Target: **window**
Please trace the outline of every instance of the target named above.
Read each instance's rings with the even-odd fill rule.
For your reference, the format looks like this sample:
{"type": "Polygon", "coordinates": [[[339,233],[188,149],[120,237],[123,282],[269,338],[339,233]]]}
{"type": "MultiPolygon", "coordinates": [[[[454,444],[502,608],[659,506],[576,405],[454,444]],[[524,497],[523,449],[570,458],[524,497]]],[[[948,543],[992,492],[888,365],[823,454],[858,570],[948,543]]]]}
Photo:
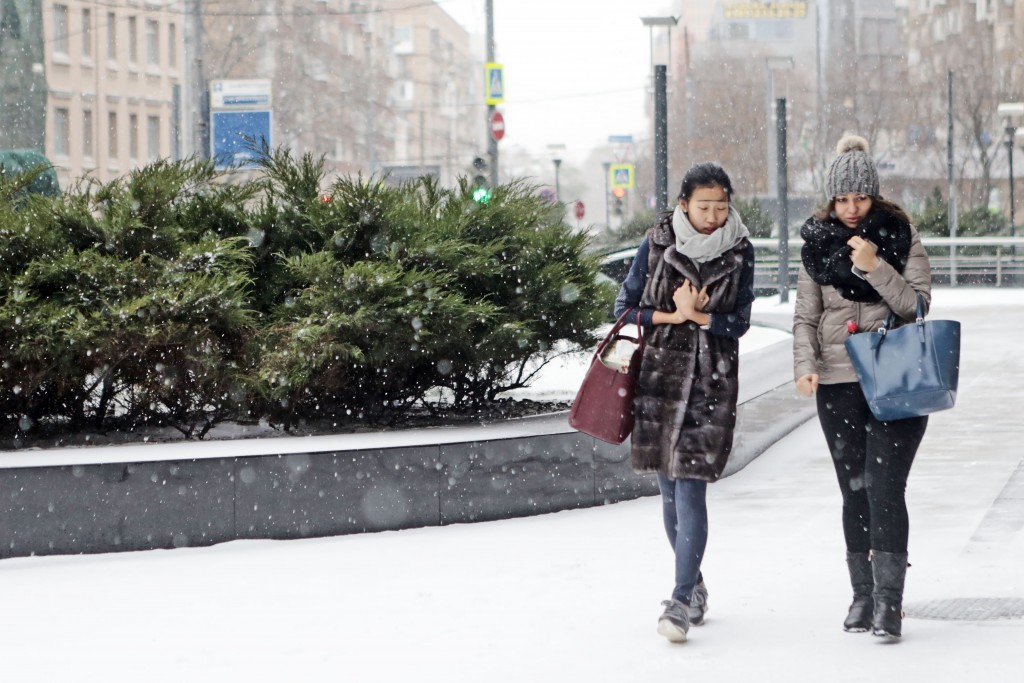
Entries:
{"type": "Polygon", "coordinates": [[[728,34],[727,39],[736,40],[747,40],[749,37],[749,27],[746,23],[738,22],[731,22],[727,24],[728,30],[728,34]]]}
{"type": "Polygon", "coordinates": [[[177,46],[176,25],[172,23],[168,25],[168,68],[173,69],[177,69],[177,46]]]}
{"type": "Polygon", "coordinates": [[[129,120],[129,155],[132,160],[138,159],[138,153],[139,149],[138,144],[138,115],[134,114],[131,114],[129,120]]]}
{"type": "Polygon", "coordinates": [[[111,159],[116,159],[118,156],[118,114],[112,111],[108,113],[108,124],[107,128],[108,140],[108,154],[111,159]]]}
{"type": "Polygon", "coordinates": [[[82,9],[82,28],[81,32],[82,48],[82,56],[85,58],[92,58],[92,13],[91,9],[82,9]]]}
{"type": "Polygon", "coordinates": [[[411,105],[415,96],[414,83],[412,80],[401,80],[396,83],[397,89],[397,98],[400,104],[411,105]]]}
{"type": "Polygon", "coordinates": [[[94,139],[93,112],[89,109],[84,109],[82,119],[82,152],[84,157],[91,158],[94,156],[94,139]]]}
{"type": "Polygon", "coordinates": [[[137,62],[138,39],[137,28],[137,22],[136,17],[133,16],[128,18],[128,59],[132,64],[137,62]]]}
{"type": "Polygon", "coordinates": [[[107,12],[107,60],[117,60],[116,32],[117,27],[116,18],[116,14],[113,12],[107,12]]]}
{"type": "Polygon", "coordinates": [[[54,34],[53,39],[53,49],[55,53],[68,54],[68,9],[66,5],[56,4],[53,9],[54,34]]]}
{"type": "Polygon", "coordinates": [[[69,120],[69,110],[66,108],[56,108],[54,114],[54,128],[53,132],[54,150],[56,156],[67,157],[69,154],[70,141],[69,120]]]}
{"type": "Polygon", "coordinates": [[[399,55],[408,55],[413,54],[414,50],[413,31],[412,27],[408,26],[396,26],[393,30],[394,42],[393,40],[394,50],[394,54],[399,55]]]}
{"type": "Polygon", "coordinates": [[[158,116],[149,116],[147,120],[147,134],[148,156],[148,161],[156,161],[160,155],[159,149],[160,145],[160,120],[158,116]]]}
{"type": "Polygon", "coordinates": [[[159,47],[158,34],[159,28],[157,20],[146,20],[146,42],[147,64],[153,66],[159,65],[159,47]]]}
{"type": "Polygon", "coordinates": [[[794,29],[794,24],[793,20],[778,19],[769,21],[753,22],[747,28],[753,28],[753,39],[761,41],[789,41],[793,39],[794,29]]]}

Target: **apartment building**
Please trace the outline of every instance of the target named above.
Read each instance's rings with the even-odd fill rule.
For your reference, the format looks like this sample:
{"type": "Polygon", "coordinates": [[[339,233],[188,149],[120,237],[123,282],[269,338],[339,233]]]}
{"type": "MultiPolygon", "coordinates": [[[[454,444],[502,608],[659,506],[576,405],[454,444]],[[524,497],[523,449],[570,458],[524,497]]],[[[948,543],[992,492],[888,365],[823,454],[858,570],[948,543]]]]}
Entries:
{"type": "Polygon", "coordinates": [[[62,187],[86,176],[106,182],[152,160],[205,153],[203,135],[209,112],[205,85],[221,79],[270,79],[272,92],[272,145],[324,157],[329,169],[339,173],[414,175],[423,169],[450,183],[484,147],[482,61],[473,57],[469,34],[436,3],[412,3],[402,0],[4,0],[0,6],[0,148],[28,148],[41,151],[55,164],[62,187]]]}
{"type": "Polygon", "coordinates": [[[472,54],[469,34],[437,4],[413,5],[403,0],[388,0],[387,6],[392,7],[393,41],[391,50],[397,61],[394,103],[398,117],[393,158],[388,160],[387,168],[396,178],[419,173],[421,169],[435,175],[448,185],[464,172],[473,158],[485,152],[483,93],[483,62],[472,54]]]}
{"type": "Polygon", "coordinates": [[[906,29],[912,80],[917,83],[945,74],[949,68],[975,67],[986,70],[986,79],[996,88],[1010,91],[1019,90],[1024,74],[1022,63],[1022,46],[1024,42],[1024,3],[1020,0],[906,0],[906,29]]]}
{"type": "Polygon", "coordinates": [[[484,117],[470,121],[473,84],[482,92],[482,65],[472,59],[468,33],[435,3],[410,3],[404,0],[223,0],[203,11],[205,79],[270,79],[273,92],[272,146],[284,146],[296,154],[323,156],[328,170],[344,174],[391,174],[396,179],[428,172],[448,183],[479,150],[484,117]]]}
{"type": "Polygon", "coordinates": [[[5,1],[0,23],[4,28],[3,68],[0,79],[5,105],[0,111],[0,126],[8,131],[0,143],[6,147],[32,148],[43,152],[54,163],[62,188],[85,176],[108,181],[152,160],[180,156],[180,107],[184,45],[182,2],[70,0],[5,1]]]}
{"type": "Polygon", "coordinates": [[[731,130],[746,131],[743,145],[720,153],[714,144],[697,150],[697,157],[715,155],[733,171],[736,180],[753,192],[768,195],[777,188],[777,148],[774,115],[776,98],[786,98],[788,106],[789,136],[796,151],[790,156],[791,190],[808,193],[815,188],[815,170],[820,164],[822,145],[818,137],[824,115],[820,78],[822,69],[820,1],[753,2],[731,1],[713,2],[710,13],[705,13],[707,29],[704,37],[691,43],[686,83],[686,126],[694,140],[711,139],[727,134],[721,111],[726,110],[731,130]]]}

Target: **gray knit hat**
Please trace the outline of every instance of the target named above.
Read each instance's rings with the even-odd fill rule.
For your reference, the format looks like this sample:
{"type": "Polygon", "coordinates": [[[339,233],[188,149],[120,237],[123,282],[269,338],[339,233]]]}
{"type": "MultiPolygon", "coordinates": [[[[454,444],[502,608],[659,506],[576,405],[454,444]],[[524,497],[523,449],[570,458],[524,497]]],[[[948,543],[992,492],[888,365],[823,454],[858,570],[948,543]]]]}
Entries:
{"type": "Polygon", "coordinates": [[[843,136],[838,143],[836,150],[837,155],[829,167],[826,182],[826,191],[829,199],[841,194],[860,193],[873,197],[879,195],[879,181],[876,166],[869,153],[869,145],[866,139],[857,135],[848,134],[843,136]]]}

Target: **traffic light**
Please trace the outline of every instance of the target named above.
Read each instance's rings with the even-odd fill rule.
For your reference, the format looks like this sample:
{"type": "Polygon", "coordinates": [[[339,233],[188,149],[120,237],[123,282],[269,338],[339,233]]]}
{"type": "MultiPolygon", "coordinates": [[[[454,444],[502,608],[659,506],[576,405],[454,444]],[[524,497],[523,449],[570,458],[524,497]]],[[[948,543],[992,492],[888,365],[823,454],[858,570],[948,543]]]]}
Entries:
{"type": "Polygon", "coordinates": [[[616,187],[613,191],[614,198],[613,203],[613,211],[616,216],[623,216],[623,200],[625,193],[624,188],[616,187]]]}
{"type": "Polygon", "coordinates": [[[473,201],[480,203],[487,203],[490,199],[492,194],[486,173],[488,166],[486,160],[479,156],[473,159],[472,165],[474,172],[472,197],[473,201]]]}

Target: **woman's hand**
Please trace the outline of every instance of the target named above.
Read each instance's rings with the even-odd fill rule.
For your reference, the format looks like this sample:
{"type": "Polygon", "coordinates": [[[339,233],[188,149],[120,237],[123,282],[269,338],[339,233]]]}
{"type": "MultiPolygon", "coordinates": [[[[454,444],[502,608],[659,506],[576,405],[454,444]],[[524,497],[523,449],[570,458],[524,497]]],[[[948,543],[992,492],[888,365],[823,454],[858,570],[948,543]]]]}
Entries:
{"type": "Polygon", "coordinates": [[[707,292],[707,286],[704,286],[698,293],[696,304],[695,306],[696,310],[703,312],[708,304],[710,298],[707,292]]]}
{"type": "Polygon", "coordinates": [[[796,388],[799,394],[805,397],[811,397],[817,390],[819,383],[819,375],[812,373],[810,374],[805,374],[796,380],[796,388]]]}
{"type": "Polygon", "coordinates": [[[676,307],[676,312],[679,317],[677,323],[682,323],[694,319],[696,312],[699,299],[703,290],[699,291],[687,279],[673,292],[673,301],[676,307]]]}
{"type": "Polygon", "coordinates": [[[878,265],[877,247],[873,243],[858,236],[850,237],[847,243],[852,249],[851,259],[855,267],[862,272],[872,272],[878,265]]]}

